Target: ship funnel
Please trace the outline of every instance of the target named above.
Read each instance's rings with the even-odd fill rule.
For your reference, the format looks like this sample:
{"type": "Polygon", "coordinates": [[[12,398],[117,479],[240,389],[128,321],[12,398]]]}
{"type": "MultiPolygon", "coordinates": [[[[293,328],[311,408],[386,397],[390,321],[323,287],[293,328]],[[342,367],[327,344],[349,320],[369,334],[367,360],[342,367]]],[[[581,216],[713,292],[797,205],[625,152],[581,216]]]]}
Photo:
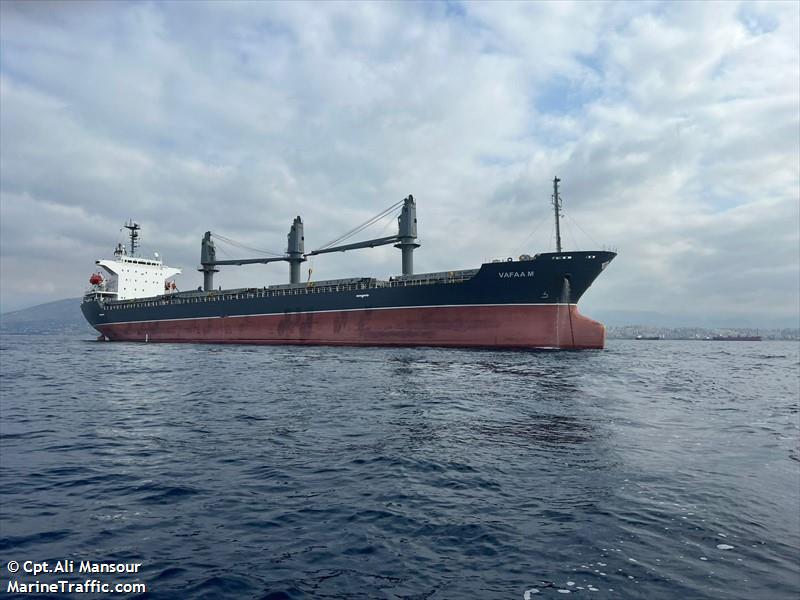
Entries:
{"type": "Polygon", "coordinates": [[[201,243],[201,268],[197,270],[204,274],[204,280],[203,287],[205,291],[209,291],[213,290],[213,274],[219,270],[215,268],[216,258],[216,253],[214,243],[211,237],[211,232],[207,230],[201,243]]]}
{"type": "Polygon", "coordinates": [[[304,251],[304,236],[303,223],[299,215],[294,220],[288,235],[287,252],[290,271],[290,284],[300,283],[300,265],[306,259],[303,257],[304,251]]]}
{"type": "Polygon", "coordinates": [[[402,255],[402,275],[413,275],[413,251],[421,245],[416,242],[417,234],[417,228],[416,205],[413,196],[411,195],[404,199],[404,204],[398,219],[399,230],[398,234],[399,242],[395,247],[401,249],[402,255]]]}

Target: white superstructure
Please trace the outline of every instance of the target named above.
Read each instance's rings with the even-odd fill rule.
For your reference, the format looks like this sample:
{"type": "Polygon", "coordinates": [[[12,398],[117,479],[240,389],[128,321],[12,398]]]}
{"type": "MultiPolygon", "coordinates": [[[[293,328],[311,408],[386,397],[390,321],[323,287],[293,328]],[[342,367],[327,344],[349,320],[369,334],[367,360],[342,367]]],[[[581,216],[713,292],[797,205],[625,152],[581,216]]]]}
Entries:
{"type": "Polygon", "coordinates": [[[165,266],[156,252],[153,258],[145,258],[135,255],[139,226],[132,222],[124,226],[131,231],[131,255],[122,244],[118,244],[114,254],[114,259],[102,259],[94,262],[106,272],[106,277],[96,274],[90,278],[90,293],[99,294],[113,300],[124,300],[159,296],[177,290],[174,281],[167,281],[172,277],[181,273],[181,269],[165,266]]]}
{"type": "Polygon", "coordinates": [[[116,291],[115,299],[120,300],[159,296],[165,294],[167,279],[181,273],[181,269],[165,266],[160,259],[147,259],[133,256],[119,255],[116,260],[99,260],[95,263],[103,268],[109,275],[105,291],[116,291]]]}

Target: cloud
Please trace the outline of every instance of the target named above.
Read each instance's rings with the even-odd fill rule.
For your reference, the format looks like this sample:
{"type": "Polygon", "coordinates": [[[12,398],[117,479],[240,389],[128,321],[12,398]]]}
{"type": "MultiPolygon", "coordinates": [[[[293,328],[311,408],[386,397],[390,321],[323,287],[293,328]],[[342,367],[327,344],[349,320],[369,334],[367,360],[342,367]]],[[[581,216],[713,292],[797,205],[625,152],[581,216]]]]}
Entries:
{"type": "MultiPolygon", "coordinates": [[[[574,246],[617,245],[621,256],[586,295],[584,309],[677,310],[691,314],[780,315],[796,320],[799,295],[800,103],[799,15],[796,3],[251,3],[4,3],[0,4],[0,300],[5,311],[33,302],[81,294],[94,260],[114,248],[122,222],[132,216],[144,225],[144,246],[184,269],[183,287],[196,287],[199,239],[208,228],[256,247],[282,250],[292,217],[303,215],[309,248],[322,244],[411,192],[417,197],[422,247],[417,253],[417,270],[468,269],[494,257],[549,248],[551,177],[561,176],[566,209],[565,242],[574,246]]],[[[399,270],[399,252],[385,248],[316,258],[314,277],[327,278],[369,273],[383,278],[399,270]]],[[[284,264],[224,270],[219,281],[230,286],[283,282],[284,264]]]]}

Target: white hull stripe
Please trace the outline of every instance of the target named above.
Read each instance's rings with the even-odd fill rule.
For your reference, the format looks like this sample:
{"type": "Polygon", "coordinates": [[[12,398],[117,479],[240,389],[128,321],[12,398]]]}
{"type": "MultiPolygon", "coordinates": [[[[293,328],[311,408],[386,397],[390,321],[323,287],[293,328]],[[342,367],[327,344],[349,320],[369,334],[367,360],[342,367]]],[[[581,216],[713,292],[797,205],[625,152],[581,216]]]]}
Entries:
{"type": "Polygon", "coordinates": [[[428,308],[461,308],[484,307],[527,306],[577,306],[577,303],[506,303],[502,304],[472,304],[407,306],[339,309],[308,311],[301,311],[231,315],[205,316],[164,319],[97,323],[97,326],[108,326],[130,324],[203,320],[229,318],[227,319],[238,318],[261,317],[267,316],[280,317],[307,314],[313,314],[366,311],[419,309],[428,308]]]}

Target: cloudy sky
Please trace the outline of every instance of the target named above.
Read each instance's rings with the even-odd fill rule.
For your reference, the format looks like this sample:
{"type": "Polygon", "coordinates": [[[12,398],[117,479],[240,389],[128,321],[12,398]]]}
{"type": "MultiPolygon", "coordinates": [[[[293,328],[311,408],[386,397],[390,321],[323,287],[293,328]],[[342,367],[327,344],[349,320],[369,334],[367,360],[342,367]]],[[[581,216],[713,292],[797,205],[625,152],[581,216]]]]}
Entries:
{"type": "MultiPolygon", "coordinates": [[[[712,315],[735,321],[796,324],[800,297],[800,5],[796,2],[556,3],[295,3],[240,2],[106,3],[3,1],[0,6],[0,302],[3,311],[82,294],[97,258],[109,256],[128,217],[142,223],[143,252],[160,251],[168,264],[185,269],[178,281],[183,289],[197,287],[200,238],[209,229],[258,248],[283,250],[292,217],[303,215],[309,251],[411,193],[417,198],[421,247],[416,254],[417,272],[474,267],[490,259],[553,249],[549,199],[554,174],[563,180],[565,243],[568,249],[618,248],[620,255],[582,300],[583,311],[651,311],[684,316],[688,325],[712,315]]],[[[314,279],[367,275],[385,277],[400,271],[400,252],[391,247],[316,258],[314,279]]],[[[285,282],[288,268],[280,263],[225,269],[216,277],[226,287],[285,282]]],[[[373,237],[392,234],[393,222],[372,229],[373,237]]]]}

